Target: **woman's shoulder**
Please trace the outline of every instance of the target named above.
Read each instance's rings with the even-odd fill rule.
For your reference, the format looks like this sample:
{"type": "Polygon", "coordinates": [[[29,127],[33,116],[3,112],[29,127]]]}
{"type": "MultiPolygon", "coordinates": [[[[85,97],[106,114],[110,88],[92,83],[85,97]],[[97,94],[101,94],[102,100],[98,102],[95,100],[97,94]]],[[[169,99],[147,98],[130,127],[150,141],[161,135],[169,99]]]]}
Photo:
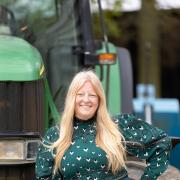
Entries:
{"type": "Polygon", "coordinates": [[[132,128],[133,131],[135,127],[136,128],[140,130],[141,131],[145,129],[149,129],[150,127],[150,129],[154,128],[155,129],[160,129],[148,123],[144,120],[138,117],[134,114],[119,114],[121,115],[117,115],[113,116],[113,121],[117,124],[118,124],[120,128],[129,128],[127,129],[131,128],[130,129],[132,128]]]}
{"type": "Polygon", "coordinates": [[[59,136],[59,133],[60,131],[58,126],[54,126],[52,127],[47,130],[43,139],[43,143],[47,144],[48,145],[49,145],[54,142],[58,140],[59,136]]]}
{"type": "Polygon", "coordinates": [[[149,143],[149,141],[152,141],[160,139],[167,136],[167,135],[163,130],[149,124],[144,120],[140,118],[133,114],[120,114],[122,115],[117,115],[113,117],[115,123],[118,124],[120,130],[127,140],[133,140],[137,141],[142,142],[145,144],[149,143]]]}
{"type": "Polygon", "coordinates": [[[134,114],[120,114],[116,115],[112,117],[114,122],[119,125],[121,126],[125,126],[130,125],[128,124],[138,120],[139,121],[141,121],[141,119],[136,117],[134,114]]]}

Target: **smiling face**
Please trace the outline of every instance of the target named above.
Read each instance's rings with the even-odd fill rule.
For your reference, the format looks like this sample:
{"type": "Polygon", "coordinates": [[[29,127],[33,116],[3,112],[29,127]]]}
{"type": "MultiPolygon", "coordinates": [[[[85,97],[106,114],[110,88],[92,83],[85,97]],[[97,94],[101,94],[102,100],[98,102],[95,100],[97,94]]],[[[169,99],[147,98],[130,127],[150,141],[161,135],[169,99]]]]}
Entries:
{"type": "Polygon", "coordinates": [[[80,119],[83,120],[87,120],[93,117],[97,109],[99,104],[99,100],[97,95],[90,81],[86,81],[78,91],[76,95],[75,104],[75,116],[80,119]]]}

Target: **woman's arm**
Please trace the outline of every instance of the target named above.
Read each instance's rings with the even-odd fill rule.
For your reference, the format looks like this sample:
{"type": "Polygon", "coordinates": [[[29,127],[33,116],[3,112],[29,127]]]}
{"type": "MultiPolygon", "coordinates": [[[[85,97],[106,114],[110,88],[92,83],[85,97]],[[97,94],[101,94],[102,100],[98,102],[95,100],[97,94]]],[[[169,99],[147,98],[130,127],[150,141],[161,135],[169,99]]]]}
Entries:
{"type": "MultiPolygon", "coordinates": [[[[42,142],[42,143],[39,148],[36,160],[36,179],[39,180],[52,180],[54,164],[54,157],[53,150],[47,147],[50,146],[51,146],[53,142],[54,142],[58,139],[59,135],[59,131],[58,131],[57,127],[51,127],[47,132],[42,142]]],[[[60,179],[59,177],[58,179],[60,179]]]]}
{"type": "Polygon", "coordinates": [[[124,136],[126,141],[132,142],[126,144],[126,148],[129,153],[139,158],[147,160],[146,161],[147,167],[146,166],[143,176],[140,178],[143,180],[153,180],[155,179],[167,169],[169,162],[169,156],[171,148],[171,141],[170,139],[165,132],[160,129],[149,124],[142,120],[137,118],[133,115],[127,115],[129,114],[125,115],[115,116],[115,122],[118,121],[119,126],[120,130],[124,136]]]}
{"type": "Polygon", "coordinates": [[[169,155],[171,147],[170,139],[167,137],[165,137],[151,144],[151,142],[147,147],[145,146],[143,154],[141,152],[140,154],[140,158],[145,159],[146,159],[147,166],[141,179],[157,179],[157,177],[163,173],[167,168],[169,163],[169,155]]]}

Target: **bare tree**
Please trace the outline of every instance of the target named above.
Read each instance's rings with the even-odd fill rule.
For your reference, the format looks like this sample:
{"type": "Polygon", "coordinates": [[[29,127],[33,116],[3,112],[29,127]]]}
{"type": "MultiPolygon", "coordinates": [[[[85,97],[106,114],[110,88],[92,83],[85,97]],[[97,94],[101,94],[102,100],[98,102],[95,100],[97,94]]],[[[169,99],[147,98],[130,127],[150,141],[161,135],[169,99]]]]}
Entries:
{"type": "Polygon", "coordinates": [[[161,74],[160,57],[159,47],[158,18],[158,14],[157,10],[155,6],[155,0],[142,0],[142,8],[139,13],[139,50],[138,69],[139,73],[138,75],[138,79],[139,83],[150,83],[154,85],[155,85],[157,96],[160,96],[161,92],[161,74]]]}

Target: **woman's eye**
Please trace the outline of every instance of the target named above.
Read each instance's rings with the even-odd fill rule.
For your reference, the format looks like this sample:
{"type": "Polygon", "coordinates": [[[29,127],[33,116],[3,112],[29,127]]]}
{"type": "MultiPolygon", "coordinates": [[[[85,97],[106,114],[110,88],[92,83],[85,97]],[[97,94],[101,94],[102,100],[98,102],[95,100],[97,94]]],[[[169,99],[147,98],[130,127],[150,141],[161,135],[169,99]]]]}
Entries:
{"type": "Polygon", "coordinates": [[[83,96],[85,94],[81,93],[76,94],[79,96],[83,96]]]}
{"type": "Polygon", "coordinates": [[[97,97],[97,95],[93,94],[88,95],[91,97],[97,97]]]}
{"type": "MultiPolygon", "coordinates": [[[[87,94],[88,97],[93,98],[97,97],[97,95],[95,94],[87,94]]],[[[86,94],[82,93],[77,93],[77,96],[82,97],[86,96],[86,94]]]]}

